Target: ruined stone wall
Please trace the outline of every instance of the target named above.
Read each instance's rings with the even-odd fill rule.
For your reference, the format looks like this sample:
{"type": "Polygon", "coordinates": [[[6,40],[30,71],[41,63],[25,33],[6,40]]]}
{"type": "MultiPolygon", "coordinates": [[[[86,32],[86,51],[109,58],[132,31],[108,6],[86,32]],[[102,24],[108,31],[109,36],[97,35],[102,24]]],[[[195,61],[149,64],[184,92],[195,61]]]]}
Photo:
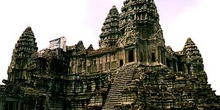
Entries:
{"type": "Polygon", "coordinates": [[[70,74],[74,74],[81,73],[85,74],[88,73],[94,73],[105,72],[111,70],[117,69],[118,67],[122,66],[127,63],[132,62],[137,62],[137,52],[136,48],[133,47],[133,48],[124,49],[120,49],[120,50],[109,53],[105,53],[103,54],[101,53],[97,55],[89,56],[89,54],[87,54],[75,57],[74,56],[70,58],[70,74]]]}

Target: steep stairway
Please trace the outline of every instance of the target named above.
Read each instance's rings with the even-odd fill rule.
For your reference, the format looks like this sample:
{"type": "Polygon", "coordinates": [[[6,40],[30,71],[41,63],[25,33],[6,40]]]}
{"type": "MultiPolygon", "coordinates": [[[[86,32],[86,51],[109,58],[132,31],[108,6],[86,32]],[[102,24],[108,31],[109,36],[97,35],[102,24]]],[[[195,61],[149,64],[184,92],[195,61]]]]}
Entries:
{"type": "Polygon", "coordinates": [[[130,82],[131,81],[134,74],[134,71],[137,66],[136,64],[128,64],[120,68],[119,69],[117,72],[116,77],[115,75],[114,81],[111,86],[111,87],[107,96],[107,99],[105,104],[103,108],[103,110],[114,110],[114,106],[119,105],[120,105],[122,100],[121,99],[122,94],[121,92],[124,88],[128,86],[130,82]]]}

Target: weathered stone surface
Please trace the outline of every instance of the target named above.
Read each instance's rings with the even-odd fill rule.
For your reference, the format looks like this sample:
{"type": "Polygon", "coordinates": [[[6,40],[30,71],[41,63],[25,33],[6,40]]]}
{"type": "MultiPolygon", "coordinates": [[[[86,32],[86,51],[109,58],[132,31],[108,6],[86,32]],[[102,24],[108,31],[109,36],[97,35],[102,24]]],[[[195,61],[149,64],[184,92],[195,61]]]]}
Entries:
{"type": "Polygon", "coordinates": [[[207,81],[207,76],[204,68],[202,56],[198,48],[191,38],[188,38],[182,51],[174,52],[171,47],[165,45],[165,41],[163,37],[163,33],[159,23],[159,16],[157,12],[155,4],[153,0],[125,0],[120,14],[114,5],[113,6],[103,24],[101,35],[100,33],[99,49],[94,49],[92,45],[85,49],[82,40],[72,46],[66,46],[64,37],[59,38],[51,41],[49,47],[37,52],[37,47],[34,35],[30,27],[25,30],[17,42],[14,49],[10,65],[8,69],[8,79],[3,81],[4,85],[0,85],[0,110],[92,110],[157,110],[165,109],[169,110],[174,109],[199,110],[207,109],[214,110],[219,109],[220,99],[207,81]]]}

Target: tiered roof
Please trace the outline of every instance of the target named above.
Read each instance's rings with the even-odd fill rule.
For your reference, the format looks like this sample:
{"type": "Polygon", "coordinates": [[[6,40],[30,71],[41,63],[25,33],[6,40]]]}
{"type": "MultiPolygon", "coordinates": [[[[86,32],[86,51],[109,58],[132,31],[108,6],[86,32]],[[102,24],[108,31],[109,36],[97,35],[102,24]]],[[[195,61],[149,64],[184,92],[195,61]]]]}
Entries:
{"type": "Polygon", "coordinates": [[[30,58],[32,54],[33,54],[37,51],[38,47],[37,49],[37,43],[36,43],[34,34],[31,28],[32,27],[27,27],[20,37],[16,44],[15,43],[15,47],[13,51],[13,58],[19,59],[20,58],[24,59],[26,58],[30,58]]]}
{"type": "Polygon", "coordinates": [[[114,5],[109,12],[106,19],[105,20],[104,24],[103,22],[102,33],[100,35],[100,39],[99,44],[100,48],[104,48],[110,46],[110,47],[115,46],[116,41],[117,42],[119,35],[119,14],[117,9],[114,5]]]}
{"type": "Polygon", "coordinates": [[[191,62],[198,63],[202,64],[203,62],[203,60],[199,50],[195,43],[193,42],[191,38],[188,38],[185,44],[183,51],[187,56],[187,61],[191,62]]]}
{"type": "MultiPolygon", "coordinates": [[[[37,52],[37,43],[36,43],[34,34],[31,28],[32,27],[27,27],[24,31],[15,45],[15,49],[14,47],[11,63],[8,70],[9,77],[10,77],[10,73],[16,72],[16,70],[24,69],[24,68],[26,65],[29,59],[33,57],[37,52]]],[[[18,71],[17,73],[19,73],[18,71]]]]}

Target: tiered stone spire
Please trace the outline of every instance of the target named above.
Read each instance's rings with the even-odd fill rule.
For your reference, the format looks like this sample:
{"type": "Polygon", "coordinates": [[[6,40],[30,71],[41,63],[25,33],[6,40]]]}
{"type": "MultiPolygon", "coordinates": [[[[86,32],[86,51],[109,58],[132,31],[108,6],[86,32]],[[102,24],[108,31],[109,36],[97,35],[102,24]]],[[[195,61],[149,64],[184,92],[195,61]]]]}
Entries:
{"type": "Polygon", "coordinates": [[[119,25],[120,29],[122,32],[122,34],[124,30],[125,31],[126,26],[129,22],[130,21],[134,21],[134,25],[135,23],[137,26],[137,28],[140,33],[140,37],[145,38],[145,39],[151,37],[155,34],[159,32],[160,30],[161,34],[159,37],[162,37],[162,31],[159,22],[159,15],[157,12],[156,6],[155,5],[154,0],[125,0],[124,2],[124,6],[121,8],[122,12],[120,16],[120,23],[119,25]]]}
{"type": "Polygon", "coordinates": [[[198,79],[200,80],[200,84],[202,81],[203,83],[207,83],[207,76],[204,70],[203,59],[199,50],[195,43],[193,42],[191,38],[188,38],[183,49],[183,51],[186,56],[186,63],[188,71],[188,73],[192,75],[194,77],[198,77],[198,79]]]}
{"type": "Polygon", "coordinates": [[[115,46],[116,43],[118,39],[119,35],[119,14],[117,9],[116,6],[113,6],[109,12],[106,19],[105,20],[104,24],[103,22],[102,32],[100,36],[100,39],[99,44],[100,48],[110,47],[115,46]]]}
{"type": "Polygon", "coordinates": [[[184,51],[187,56],[187,62],[193,63],[197,63],[202,64],[203,62],[203,60],[199,50],[195,44],[192,40],[191,38],[188,38],[186,42],[183,50],[183,53],[184,51]]]}
{"type": "MultiPolygon", "coordinates": [[[[198,48],[194,42],[191,38],[188,38],[183,49],[183,52],[186,56],[186,64],[189,72],[191,76],[191,79],[189,80],[197,92],[197,94],[194,93],[195,96],[198,101],[198,106],[210,108],[211,105],[210,104],[206,104],[206,105],[203,103],[207,103],[207,100],[211,100],[213,101],[217,100],[215,95],[215,91],[213,91],[210,85],[207,80],[207,75],[204,70],[203,59],[201,54],[198,48]],[[203,98],[206,97],[205,99],[203,98]]],[[[213,102],[208,102],[211,103],[213,102]]]]}
{"type": "Polygon", "coordinates": [[[35,37],[33,32],[31,28],[32,27],[27,27],[20,37],[16,44],[15,45],[15,49],[14,47],[11,63],[8,69],[8,77],[9,81],[15,81],[17,79],[25,79],[27,78],[24,72],[23,71],[24,68],[27,64],[29,59],[33,57],[34,54],[36,54],[38,48],[37,47],[37,43],[35,41],[35,37]]]}

